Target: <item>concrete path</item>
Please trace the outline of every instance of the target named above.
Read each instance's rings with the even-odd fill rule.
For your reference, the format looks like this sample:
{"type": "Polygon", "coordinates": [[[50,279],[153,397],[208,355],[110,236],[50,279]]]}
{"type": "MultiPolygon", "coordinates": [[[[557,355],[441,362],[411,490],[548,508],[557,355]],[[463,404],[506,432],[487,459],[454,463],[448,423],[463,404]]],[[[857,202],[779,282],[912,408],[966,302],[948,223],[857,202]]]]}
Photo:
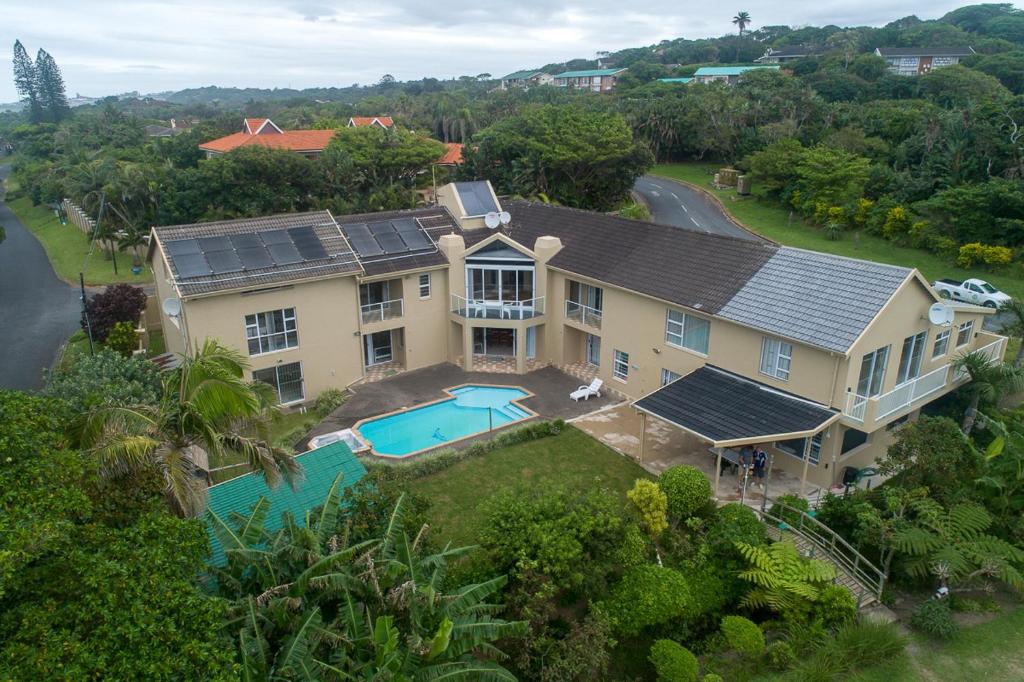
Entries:
{"type": "MultiPolygon", "coordinates": [[[[2,189],[0,189],[0,225],[5,229],[6,239],[0,243],[0,349],[0,389],[38,390],[43,384],[43,369],[52,365],[63,342],[79,325],[80,302],[77,290],[57,278],[42,246],[2,200],[2,189]]],[[[11,170],[7,164],[0,167],[0,184],[11,170]]]]}
{"type": "Polygon", "coordinates": [[[649,175],[645,175],[638,179],[633,188],[644,200],[650,208],[654,222],[676,226],[682,228],[714,234],[726,235],[751,240],[760,240],[761,238],[734,223],[715,200],[703,192],[673,180],[649,175]]]}

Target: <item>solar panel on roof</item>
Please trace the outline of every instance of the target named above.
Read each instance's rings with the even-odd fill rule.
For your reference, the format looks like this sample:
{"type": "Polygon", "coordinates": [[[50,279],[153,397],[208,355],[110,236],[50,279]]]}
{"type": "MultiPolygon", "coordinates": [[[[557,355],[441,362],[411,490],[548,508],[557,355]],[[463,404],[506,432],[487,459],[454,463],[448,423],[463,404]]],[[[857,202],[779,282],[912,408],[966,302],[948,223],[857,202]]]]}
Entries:
{"type": "Polygon", "coordinates": [[[164,246],[170,256],[173,258],[177,256],[188,254],[200,254],[201,252],[199,245],[196,239],[189,238],[189,239],[174,240],[165,242],[164,246]]]}
{"type": "Polygon", "coordinates": [[[197,239],[200,249],[204,252],[230,250],[232,247],[231,241],[225,236],[212,236],[210,237],[203,237],[197,239]]]}
{"type": "Polygon", "coordinates": [[[393,233],[396,231],[394,225],[389,221],[380,221],[368,224],[368,229],[375,237],[381,234],[393,233]]]}
{"type": "Polygon", "coordinates": [[[483,181],[469,182],[454,183],[467,216],[477,216],[492,212],[499,211],[487,183],[483,181]]]}
{"type": "Polygon", "coordinates": [[[244,248],[237,249],[237,254],[245,270],[253,270],[268,267],[274,264],[266,247],[261,244],[258,247],[244,248]]]}
{"type": "Polygon", "coordinates": [[[391,221],[391,222],[394,227],[399,233],[412,232],[420,232],[420,226],[417,220],[410,218],[401,218],[391,221]]]}
{"type": "Polygon", "coordinates": [[[405,243],[409,250],[418,250],[428,248],[432,246],[431,242],[421,230],[418,229],[414,231],[399,231],[398,234],[402,241],[405,243]]]}
{"type": "Polygon", "coordinates": [[[284,265],[301,262],[303,260],[294,244],[290,242],[284,243],[276,243],[268,245],[267,248],[275,265],[284,265]]]}
{"type": "Polygon", "coordinates": [[[372,236],[368,232],[364,235],[361,234],[357,235],[350,234],[349,239],[357,254],[361,257],[370,257],[383,255],[384,251],[372,236]]]}
{"type": "Polygon", "coordinates": [[[184,278],[188,278],[211,274],[212,271],[203,254],[198,253],[192,254],[182,254],[171,258],[174,264],[180,277],[184,278]]]}
{"type": "Polygon", "coordinates": [[[302,226],[304,227],[292,228],[287,231],[301,256],[306,260],[313,260],[327,258],[327,253],[315,232],[313,227],[309,226],[302,226]]]}
{"type": "Polygon", "coordinates": [[[409,249],[396,232],[386,232],[382,231],[375,235],[377,241],[384,250],[386,254],[406,253],[409,249]]]}
{"type": "Polygon", "coordinates": [[[291,239],[285,230],[270,230],[258,233],[261,239],[267,245],[285,243],[290,243],[291,239]]]}
{"type": "Polygon", "coordinates": [[[220,274],[240,271],[244,268],[238,256],[234,250],[220,250],[218,251],[208,251],[205,255],[213,274],[220,274]]]}
{"type": "Polygon", "coordinates": [[[234,248],[237,250],[249,248],[263,248],[264,244],[260,238],[255,234],[244,234],[230,235],[230,240],[234,248]]]}

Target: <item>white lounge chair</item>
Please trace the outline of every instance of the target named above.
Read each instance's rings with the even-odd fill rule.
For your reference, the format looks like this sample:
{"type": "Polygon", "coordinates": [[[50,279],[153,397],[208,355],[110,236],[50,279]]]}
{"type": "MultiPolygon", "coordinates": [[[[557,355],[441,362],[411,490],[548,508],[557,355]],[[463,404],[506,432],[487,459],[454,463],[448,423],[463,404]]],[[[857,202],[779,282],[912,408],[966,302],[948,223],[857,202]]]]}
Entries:
{"type": "Polygon", "coordinates": [[[570,398],[575,401],[582,399],[587,400],[592,396],[601,397],[600,390],[604,382],[599,378],[594,378],[589,386],[581,386],[570,394],[570,398]]]}

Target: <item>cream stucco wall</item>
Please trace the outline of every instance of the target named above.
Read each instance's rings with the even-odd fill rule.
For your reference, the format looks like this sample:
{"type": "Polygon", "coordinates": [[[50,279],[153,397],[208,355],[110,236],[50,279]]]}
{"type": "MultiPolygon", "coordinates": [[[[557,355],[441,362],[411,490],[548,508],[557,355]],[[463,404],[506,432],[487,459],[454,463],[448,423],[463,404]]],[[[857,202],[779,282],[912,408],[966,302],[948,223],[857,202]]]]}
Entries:
{"type": "Polygon", "coordinates": [[[362,334],[402,328],[404,340],[404,354],[399,357],[396,348],[396,358],[400,357],[406,369],[416,369],[447,361],[448,357],[447,315],[448,307],[448,269],[446,265],[438,268],[419,270],[396,276],[385,276],[374,278],[364,278],[362,282],[388,280],[392,298],[401,295],[403,302],[403,313],[401,317],[359,325],[362,334]],[[421,274],[430,274],[430,295],[422,299],[419,294],[419,279],[421,274]]]}

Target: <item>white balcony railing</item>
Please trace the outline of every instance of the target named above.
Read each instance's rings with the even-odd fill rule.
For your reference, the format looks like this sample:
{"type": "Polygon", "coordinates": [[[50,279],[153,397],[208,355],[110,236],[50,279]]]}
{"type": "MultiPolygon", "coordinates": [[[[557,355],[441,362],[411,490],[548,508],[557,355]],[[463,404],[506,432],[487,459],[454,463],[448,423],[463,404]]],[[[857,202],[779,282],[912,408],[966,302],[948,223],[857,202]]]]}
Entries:
{"type": "Polygon", "coordinates": [[[847,403],[843,413],[852,419],[860,422],[864,421],[867,406],[869,401],[868,397],[850,392],[847,395],[847,403]]]}
{"type": "Polygon", "coordinates": [[[361,315],[362,323],[365,324],[398,318],[402,317],[404,313],[404,303],[403,299],[395,299],[386,301],[361,305],[361,315]]]}
{"type": "Polygon", "coordinates": [[[602,311],[597,309],[568,299],[565,303],[565,317],[586,326],[592,327],[596,329],[601,329],[602,321],[602,311]]]}
{"type": "Polygon", "coordinates": [[[508,301],[470,299],[451,293],[451,300],[450,311],[463,317],[502,320],[520,320],[529,319],[545,314],[545,297],[540,297],[524,300],[508,301]]]}

